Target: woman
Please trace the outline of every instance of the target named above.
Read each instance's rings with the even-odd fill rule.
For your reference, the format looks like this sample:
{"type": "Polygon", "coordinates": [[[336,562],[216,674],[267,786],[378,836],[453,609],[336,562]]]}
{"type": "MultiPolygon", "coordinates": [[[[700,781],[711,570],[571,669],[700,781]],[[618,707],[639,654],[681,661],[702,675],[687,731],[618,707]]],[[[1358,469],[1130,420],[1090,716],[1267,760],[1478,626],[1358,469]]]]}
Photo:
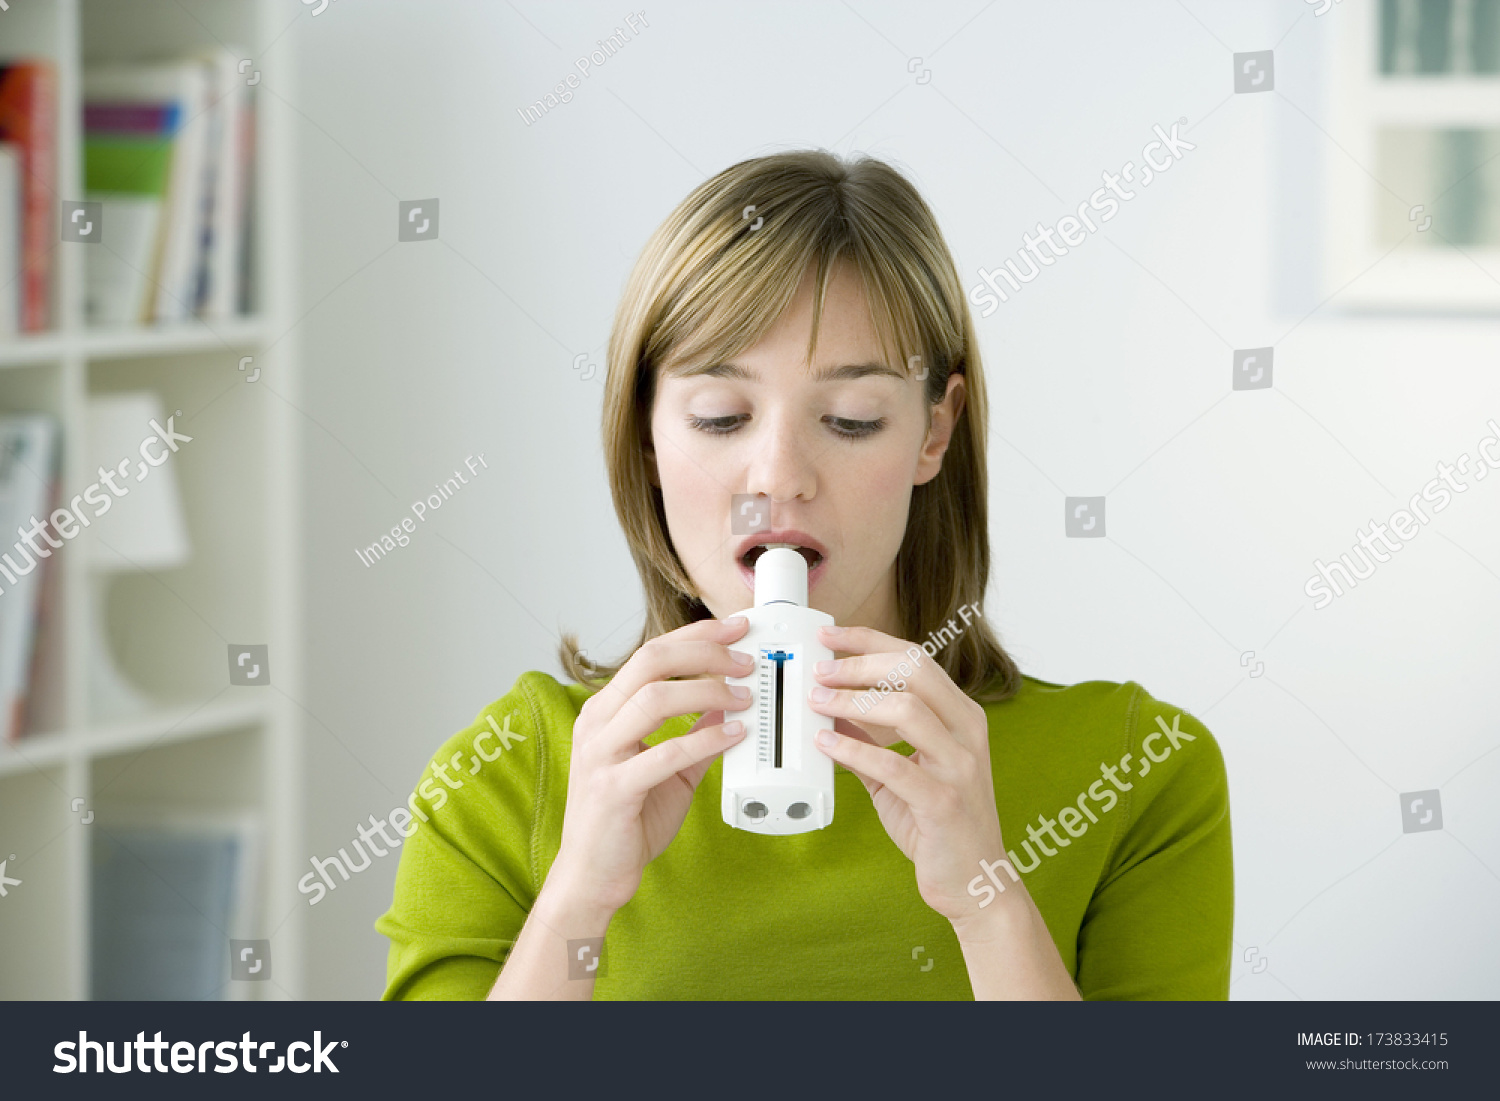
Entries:
{"type": "Polygon", "coordinates": [[[1093,681],[1067,687],[1022,675],[981,615],[988,575],[985,385],[971,319],[951,256],[930,210],[909,182],[883,162],[805,151],[743,161],[698,187],[652,236],[628,283],[609,343],[603,436],[613,498],[648,598],[642,639],[619,666],[589,663],[565,634],[559,656],[574,685],[531,671],[439,751],[417,791],[391,908],[375,926],[392,941],[385,998],[1099,999],[1228,997],[1233,888],[1227,779],[1218,745],[1201,723],[1134,684],[1093,681]],[[756,544],[794,543],[810,561],[810,603],[840,625],[823,638],[836,655],[809,698],[829,723],[818,744],[835,763],[835,822],[800,836],[761,836],[721,821],[719,755],[745,735],[734,714],[748,706],[723,680],[745,672],[727,647],[745,634],[756,544]],[[746,501],[766,514],[771,530],[740,531],[746,501]]]}

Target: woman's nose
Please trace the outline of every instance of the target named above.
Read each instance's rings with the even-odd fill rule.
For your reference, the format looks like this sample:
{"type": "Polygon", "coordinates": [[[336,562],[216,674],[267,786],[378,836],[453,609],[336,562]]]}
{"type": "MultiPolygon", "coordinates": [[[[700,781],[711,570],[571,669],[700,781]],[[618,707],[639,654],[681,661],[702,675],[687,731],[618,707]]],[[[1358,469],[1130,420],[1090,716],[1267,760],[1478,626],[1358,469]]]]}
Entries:
{"type": "Polygon", "coordinates": [[[787,501],[799,497],[810,498],[816,490],[814,463],[816,456],[810,453],[814,442],[790,428],[779,427],[765,434],[754,451],[749,465],[746,492],[768,496],[773,502],[787,501]]]}

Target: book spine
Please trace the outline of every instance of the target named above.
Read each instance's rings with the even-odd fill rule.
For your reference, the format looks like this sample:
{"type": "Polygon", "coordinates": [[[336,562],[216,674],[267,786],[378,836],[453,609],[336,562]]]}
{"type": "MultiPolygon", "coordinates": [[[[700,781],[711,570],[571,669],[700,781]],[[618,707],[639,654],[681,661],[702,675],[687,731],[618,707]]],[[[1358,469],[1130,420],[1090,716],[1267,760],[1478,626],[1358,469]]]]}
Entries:
{"type": "MultiPolygon", "coordinates": [[[[42,659],[42,642],[45,626],[51,621],[52,611],[57,602],[56,591],[60,583],[61,566],[56,553],[40,564],[39,592],[25,645],[19,697],[14,700],[9,737],[15,741],[29,730],[36,710],[35,701],[40,687],[39,676],[44,663],[42,659]]],[[[48,490],[46,512],[48,519],[43,529],[55,538],[62,536],[50,519],[52,512],[62,504],[62,486],[57,464],[61,458],[54,449],[53,473],[48,490]]]]}
{"type": "Polygon", "coordinates": [[[236,259],[236,308],[239,313],[249,315],[257,305],[253,297],[252,273],[256,258],[254,245],[257,230],[254,214],[257,200],[256,171],[258,113],[256,92],[251,89],[244,99],[239,121],[241,148],[238,166],[241,176],[238,198],[239,205],[236,228],[239,238],[236,259]]]}
{"type": "MultiPolygon", "coordinates": [[[[56,586],[56,551],[34,554],[19,540],[1,557],[0,571],[11,582],[0,599],[0,716],[6,740],[14,741],[25,732],[33,681],[40,667],[37,639],[45,617],[42,604],[49,586],[56,586]]],[[[18,414],[0,421],[0,532],[10,532],[12,524],[21,524],[16,533],[25,534],[25,519],[43,513],[42,532],[52,529],[49,509],[55,508],[60,496],[59,435],[54,421],[47,414],[18,414]]]]}
{"type": "Polygon", "coordinates": [[[52,214],[56,183],[56,91],[53,72],[49,64],[42,62],[25,62],[14,67],[11,76],[23,85],[19,93],[21,117],[18,136],[23,148],[23,199],[25,210],[22,237],[22,329],[28,332],[44,331],[49,326],[50,290],[55,229],[52,214]]]}
{"type": "MultiPolygon", "coordinates": [[[[215,207],[224,201],[225,182],[220,175],[221,156],[220,147],[224,137],[226,105],[214,101],[209,110],[209,123],[199,209],[194,216],[198,228],[196,257],[189,301],[192,314],[205,316],[213,283],[215,207]]],[[[211,94],[218,96],[224,95],[223,90],[215,87],[211,94]]]]}
{"type": "Polygon", "coordinates": [[[180,105],[176,103],[163,103],[109,102],[85,102],[84,111],[84,127],[86,135],[105,134],[125,134],[169,137],[176,130],[180,114],[180,105]]]}

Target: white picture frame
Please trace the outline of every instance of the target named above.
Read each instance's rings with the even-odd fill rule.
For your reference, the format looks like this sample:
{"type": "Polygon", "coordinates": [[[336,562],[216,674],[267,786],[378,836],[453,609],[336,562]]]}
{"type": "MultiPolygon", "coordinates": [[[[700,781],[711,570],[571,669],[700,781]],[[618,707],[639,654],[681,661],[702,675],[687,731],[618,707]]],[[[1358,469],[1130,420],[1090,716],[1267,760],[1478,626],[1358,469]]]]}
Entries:
{"type": "Polygon", "coordinates": [[[1409,186],[1393,188],[1380,178],[1382,130],[1479,130],[1500,132],[1500,74],[1384,74],[1380,72],[1380,2],[1342,4],[1331,12],[1330,109],[1329,141],[1324,144],[1324,242],[1321,289],[1345,307],[1443,312],[1486,312],[1500,310],[1500,247],[1448,243],[1418,236],[1435,198],[1409,186]],[[1389,228],[1402,200],[1409,200],[1406,233],[1392,243],[1389,228]]]}

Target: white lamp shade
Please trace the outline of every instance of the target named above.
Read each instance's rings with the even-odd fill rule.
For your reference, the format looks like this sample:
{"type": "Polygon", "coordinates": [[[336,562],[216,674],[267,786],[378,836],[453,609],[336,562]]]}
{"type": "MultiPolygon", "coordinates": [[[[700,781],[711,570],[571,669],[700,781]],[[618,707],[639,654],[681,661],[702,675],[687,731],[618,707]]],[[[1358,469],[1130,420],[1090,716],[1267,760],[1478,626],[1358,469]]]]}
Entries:
{"type": "Polygon", "coordinates": [[[158,394],[147,391],[94,395],[88,401],[88,465],[82,479],[99,483],[99,492],[111,498],[110,509],[98,516],[97,492],[94,503],[81,503],[92,526],[89,557],[90,568],[100,572],[125,572],[183,566],[191,552],[175,470],[180,454],[173,454],[151,426],[153,420],[165,430],[167,420],[158,394]],[[114,483],[125,495],[115,496],[99,476],[99,468],[114,473],[114,483]],[[146,452],[160,464],[152,467],[142,456],[142,442],[150,437],[157,440],[146,452]]]}

